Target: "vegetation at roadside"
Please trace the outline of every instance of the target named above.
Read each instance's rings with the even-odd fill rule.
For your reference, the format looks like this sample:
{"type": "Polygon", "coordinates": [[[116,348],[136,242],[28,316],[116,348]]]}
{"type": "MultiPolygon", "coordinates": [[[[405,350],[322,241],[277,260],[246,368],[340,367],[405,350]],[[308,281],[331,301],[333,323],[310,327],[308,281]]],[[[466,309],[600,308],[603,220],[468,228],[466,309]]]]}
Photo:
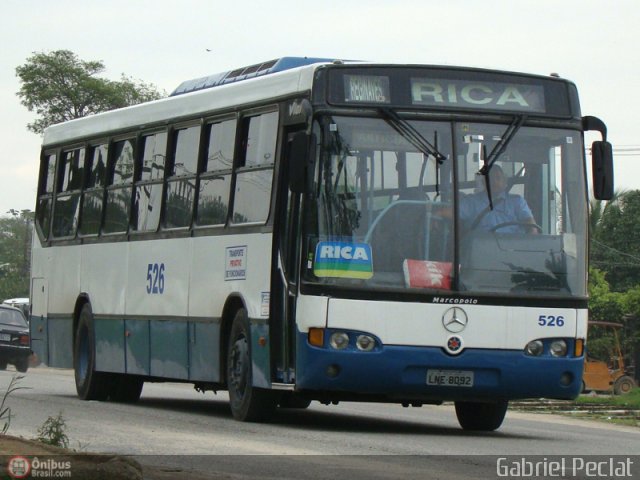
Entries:
{"type": "Polygon", "coordinates": [[[10,427],[12,417],[12,413],[11,408],[7,405],[7,401],[11,394],[18,390],[24,389],[28,388],[19,386],[19,382],[25,377],[22,375],[14,375],[11,380],[6,390],[0,403],[0,423],[2,426],[0,429],[0,434],[6,434],[10,427]]]}
{"type": "Polygon", "coordinates": [[[23,297],[29,297],[29,282],[31,247],[31,238],[33,227],[33,213],[29,210],[18,211],[13,209],[6,213],[10,215],[0,217],[0,302],[8,298],[23,297]]]}
{"type": "Polygon", "coordinates": [[[50,416],[37,431],[38,435],[37,440],[45,444],[67,449],[69,445],[69,440],[66,434],[66,422],[63,417],[61,412],[55,417],[50,416]]]}
{"type": "Polygon", "coordinates": [[[607,405],[640,410],[640,388],[636,388],[627,394],[621,395],[597,395],[599,396],[581,395],[575,402],[577,405],[607,405]]]}

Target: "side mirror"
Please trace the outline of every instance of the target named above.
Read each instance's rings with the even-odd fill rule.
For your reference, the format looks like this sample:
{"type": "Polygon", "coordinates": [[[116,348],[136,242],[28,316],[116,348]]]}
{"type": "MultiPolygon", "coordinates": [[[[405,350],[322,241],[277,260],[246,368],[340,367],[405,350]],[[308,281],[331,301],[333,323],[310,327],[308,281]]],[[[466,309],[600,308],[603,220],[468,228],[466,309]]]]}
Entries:
{"type": "Polygon", "coordinates": [[[614,181],[613,160],[612,147],[610,143],[605,141],[595,141],[592,145],[592,159],[593,191],[594,197],[599,200],[612,200],[614,192],[614,181]]]}
{"type": "Polygon", "coordinates": [[[310,141],[313,137],[301,131],[295,134],[291,142],[288,159],[289,177],[289,189],[294,193],[299,194],[306,193],[308,186],[308,180],[310,157],[310,153],[309,149],[310,141]]]}

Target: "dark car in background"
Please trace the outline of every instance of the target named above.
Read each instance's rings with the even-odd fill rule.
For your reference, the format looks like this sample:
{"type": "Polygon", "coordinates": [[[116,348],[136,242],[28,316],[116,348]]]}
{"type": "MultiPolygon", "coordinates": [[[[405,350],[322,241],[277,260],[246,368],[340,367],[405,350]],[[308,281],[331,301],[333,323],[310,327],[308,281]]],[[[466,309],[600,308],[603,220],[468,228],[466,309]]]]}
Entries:
{"type": "Polygon", "coordinates": [[[0,304],[0,370],[5,370],[8,364],[13,364],[18,372],[27,372],[29,363],[29,357],[31,353],[29,333],[29,328],[25,317],[23,313],[20,309],[0,304]]]}

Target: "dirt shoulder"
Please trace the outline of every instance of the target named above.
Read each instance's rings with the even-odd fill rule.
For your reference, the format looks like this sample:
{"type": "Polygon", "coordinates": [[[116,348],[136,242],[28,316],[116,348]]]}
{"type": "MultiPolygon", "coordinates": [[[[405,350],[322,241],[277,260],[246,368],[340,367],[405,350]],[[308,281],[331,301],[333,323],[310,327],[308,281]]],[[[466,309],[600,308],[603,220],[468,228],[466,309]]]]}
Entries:
{"type": "Polygon", "coordinates": [[[67,470],[71,471],[71,479],[78,480],[173,480],[177,478],[188,478],[192,480],[218,480],[231,478],[213,472],[208,474],[171,468],[144,466],[135,460],[124,456],[116,455],[75,452],[47,445],[37,441],[6,435],[0,435],[0,479],[8,478],[8,463],[16,456],[25,457],[33,467],[37,457],[41,470],[46,469],[48,461],[52,460],[56,462],[55,467],[62,466],[62,468],[54,468],[55,471],[67,470]],[[70,467],[66,468],[65,462],[69,462],[70,467]]]}
{"type": "Polygon", "coordinates": [[[70,470],[74,479],[113,480],[143,480],[143,469],[139,463],[129,458],[113,455],[73,452],[64,449],[46,445],[36,441],[5,435],[0,435],[0,463],[1,475],[8,471],[7,466],[9,461],[16,456],[26,457],[29,462],[35,466],[34,460],[38,457],[38,463],[46,464],[49,459],[54,459],[57,465],[63,465],[63,468],[58,468],[54,470],[70,470]],[[69,461],[69,467],[65,468],[65,463],[69,461]]]}

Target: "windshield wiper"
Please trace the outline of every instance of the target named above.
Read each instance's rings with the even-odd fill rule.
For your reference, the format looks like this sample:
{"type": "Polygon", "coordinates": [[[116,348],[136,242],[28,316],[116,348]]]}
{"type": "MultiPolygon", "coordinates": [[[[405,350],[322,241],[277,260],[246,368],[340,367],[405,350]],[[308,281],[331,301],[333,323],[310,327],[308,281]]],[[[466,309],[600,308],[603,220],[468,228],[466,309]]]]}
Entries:
{"type": "MultiPolygon", "coordinates": [[[[398,116],[396,112],[389,108],[379,108],[379,111],[386,122],[398,133],[412,144],[415,148],[428,157],[431,156],[435,158],[436,162],[436,198],[439,194],[439,167],[443,164],[447,157],[440,152],[437,147],[437,135],[436,138],[436,145],[431,144],[418,130],[407,121],[398,116]]],[[[422,185],[423,180],[424,164],[420,181],[422,185]]]]}
{"type": "Polygon", "coordinates": [[[484,165],[478,173],[485,177],[485,187],[488,198],[490,210],[493,210],[493,202],[491,192],[489,173],[491,169],[499,157],[504,151],[526,119],[526,115],[516,115],[511,123],[502,135],[499,142],[494,147],[488,156],[487,155],[483,148],[484,165]]]}
{"type": "Polygon", "coordinates": [[[447,158],[447,157],[437,150],[437,148],[433,145],[414,127],[407,121],[399,117],[396,112],[389,108],[379,108],[379,111],[382,115],[384,120],[395,130],[421,152],[429,156],[433,156],[440,166],[447,158]]]}

